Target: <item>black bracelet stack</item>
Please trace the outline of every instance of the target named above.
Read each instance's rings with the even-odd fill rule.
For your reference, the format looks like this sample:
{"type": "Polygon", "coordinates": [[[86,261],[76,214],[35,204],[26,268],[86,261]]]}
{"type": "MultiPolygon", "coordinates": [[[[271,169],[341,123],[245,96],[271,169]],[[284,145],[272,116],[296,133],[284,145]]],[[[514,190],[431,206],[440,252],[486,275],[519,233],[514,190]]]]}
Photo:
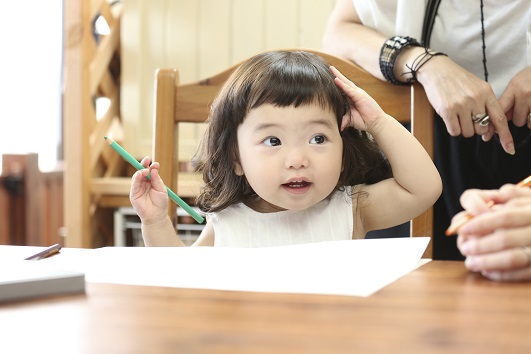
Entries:
{"type": "Polygon", "coordinates": [[[411,82],[404,83],[397,80],[394,75],[394,66],[396,59],[400,53],[403,49],[409,46],[422,46],[416,39],[410,37],[398,36],[393,36],[385,41],[385,42],[381,49],[380,54],[379,61],[380,69],[385,79],[389,82],[396,85],[407,85],[411,82]]]}
{"type": "Polygon", "coordinates": [[[431,59],[435,56],[447,56],[447,54],[440,52],[435,51],[424,47],[425,52],[421,54],[414,60],[410,66],[406,64],[406,67],[411,71],[400,74],[403,75],[411,74],[411,77],[407,79],[407,83],[417,82],[416,74],[419,69],[431,59]]]}

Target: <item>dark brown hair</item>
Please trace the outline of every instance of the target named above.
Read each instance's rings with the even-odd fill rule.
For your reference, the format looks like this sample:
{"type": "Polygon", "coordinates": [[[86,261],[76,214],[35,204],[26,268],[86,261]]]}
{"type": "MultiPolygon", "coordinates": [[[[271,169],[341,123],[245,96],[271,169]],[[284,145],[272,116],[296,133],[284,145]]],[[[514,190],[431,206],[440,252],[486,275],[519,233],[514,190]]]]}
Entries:
{"type": "MultiPolygon", "coordinates": [[[[202,211],[207,212],[219,211],[233,204],[242,202],[255,194],[247,182],[245,176],[238,176],[234,171],[235,162],[239,162],[237,135],[237,129],[251,110],[265,104],[271,104],[279,107],[298,106],[317,103],[323,108],[331,110],[336,116],[339,130],[344,115],[349,111],[348,97],[334,84],[334,78],[325,60],[317,55],[302,51],[271,51],[254,56],[240,65],[228,79],[218,94],[212,106],[207,128],[199,149],[193,160],[196,170],[202,172],[205,184],[197,200],[197,204],[202,211]]],[[[387,161],[375,143],[367,133],[353,128],[347,128],[341,132],[343,143],[343,167],[337,187],[367,183],[374,183],[390,176],[390,169],[387,161]]]]}

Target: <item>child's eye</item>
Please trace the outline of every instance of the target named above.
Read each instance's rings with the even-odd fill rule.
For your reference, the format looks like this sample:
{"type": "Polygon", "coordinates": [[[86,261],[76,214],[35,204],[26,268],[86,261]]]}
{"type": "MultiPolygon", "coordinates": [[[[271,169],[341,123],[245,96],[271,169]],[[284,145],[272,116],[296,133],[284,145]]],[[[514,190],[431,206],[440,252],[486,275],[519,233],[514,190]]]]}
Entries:
{"type": "Polygon", "coordinates": [[[264,140],[264,144],[270,146],[276,146],[281,145],[281,142],[279,138],[273,137],[269,137],[264,140]]]}
{"type": "Polygon", "coordinates": [[[326,137],[323,135],[315,135],[310,141],[311,144],[322,144],[326,142],[326,137]]]}

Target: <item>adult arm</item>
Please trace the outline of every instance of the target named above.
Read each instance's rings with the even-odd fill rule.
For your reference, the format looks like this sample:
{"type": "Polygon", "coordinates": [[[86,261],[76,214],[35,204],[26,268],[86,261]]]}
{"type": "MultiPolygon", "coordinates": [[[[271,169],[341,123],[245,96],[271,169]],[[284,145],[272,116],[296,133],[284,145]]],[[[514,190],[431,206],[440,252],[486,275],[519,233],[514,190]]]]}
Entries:
{"type": "MultiPolygon", "coordinates": [[[[507,124],[507,118],[504,111],[498,102],[490,85],[461,67],[449,57],[441,56],[435,56],[417,71],[417,79],[423,86],[431,104],[444,121],[449,134],[453,136],[460,136],[471,137],[474,133],[483,136],[485,140],[489,140],[496,132],[499,136],[502,146],[507,153],[514,154],[514,143],[507,124]],[[472,122],[471,116],[484,113],[489,115],[491,123],[488,127],[482,127],[472,122]]],[[[323,50],[353,61],[379,79],[384,79],[379,66],[379,55],[382,46],[386,40],[386,36],[376,30],[363,25],[357,13],[352,0],[338,0],[326,26],[323,42],[323,50]]],[[[398,55],[394,68],[394,76],[400,81],[406,82],[410,75],[401,75],[410,72],[414,60],[425,51],[420,47],[407,47],[398,55]]]]}

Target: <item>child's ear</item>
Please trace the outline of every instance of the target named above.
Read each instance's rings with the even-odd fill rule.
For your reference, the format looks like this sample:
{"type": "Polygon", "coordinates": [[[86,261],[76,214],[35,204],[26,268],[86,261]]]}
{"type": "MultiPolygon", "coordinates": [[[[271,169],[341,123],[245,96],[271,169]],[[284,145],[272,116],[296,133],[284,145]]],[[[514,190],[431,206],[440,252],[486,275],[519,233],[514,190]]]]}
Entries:
{"type": "Polygon", "coordinates": [[[238,176],[243,176],[244,174],[243,168],[241,166],[239,162],[234,162],[234,173],[238,176]]]}

